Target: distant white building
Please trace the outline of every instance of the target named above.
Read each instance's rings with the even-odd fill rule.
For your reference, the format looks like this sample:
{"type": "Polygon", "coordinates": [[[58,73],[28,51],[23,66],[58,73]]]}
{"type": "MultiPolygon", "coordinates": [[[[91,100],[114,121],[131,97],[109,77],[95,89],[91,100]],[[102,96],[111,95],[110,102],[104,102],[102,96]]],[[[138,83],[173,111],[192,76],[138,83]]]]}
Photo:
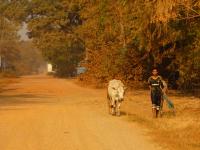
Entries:
{"type": "Polygon", "coordinates": [[[54,71],[53,72],[53,68],[52,64],[48,63],[47,64],[47,72],[49,73],[53,73],[54,71]]]}

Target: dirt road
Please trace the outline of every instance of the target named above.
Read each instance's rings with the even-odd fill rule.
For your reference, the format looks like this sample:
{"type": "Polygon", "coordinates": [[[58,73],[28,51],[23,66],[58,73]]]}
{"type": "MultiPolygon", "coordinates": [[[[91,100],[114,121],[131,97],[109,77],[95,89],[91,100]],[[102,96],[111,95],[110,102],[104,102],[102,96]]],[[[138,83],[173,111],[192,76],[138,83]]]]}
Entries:
{"type": "Polygon", "coordinates": [[[31,76],[17,79],[17,83],[12,84],[6,87],[0,95],[0,149],[3,150],[160,150],[161,148],[157,145],[153,143],[147,135],[145,130],[133,123],[126,120],[126,115],[124,114],[120,117],[115,117],[107,115],[107,111],[105,90],[98,90],[83,88],[75,84],[73,80],[55,79],[50,77],[40,76],[31,76]]]}

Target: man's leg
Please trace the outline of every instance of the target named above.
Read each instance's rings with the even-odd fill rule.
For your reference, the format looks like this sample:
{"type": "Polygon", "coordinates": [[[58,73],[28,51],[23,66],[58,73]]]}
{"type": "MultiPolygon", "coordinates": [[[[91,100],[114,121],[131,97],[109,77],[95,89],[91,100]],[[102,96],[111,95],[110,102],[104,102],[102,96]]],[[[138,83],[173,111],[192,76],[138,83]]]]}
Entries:
{"type": "Polygon", "coordinates": [[[156,115],[156,105],[154,103],[152,106],[152,110],[153,118],[154,118],[158,117],[156,115]]]}
{"type": "Polygon", "coordinates": [[[163,113],[163,105],[164,101],[163,96],[162,94],[161,98],[160,111],[160,117],[162,117],[163,113]]]}
{"type": "Polygon", "coordinates": [[[152,106],[152,112],[153,118],[156,118],[156,106],[155,97],[155,93],[153,92],[151,92],[151,96],[152,106]]]}
{"type": "Polygon", "coordinates": [[[157,93],[156,96],[156,116],[157,118],[160,114],[161,104],[161,93],[157,93]]]}

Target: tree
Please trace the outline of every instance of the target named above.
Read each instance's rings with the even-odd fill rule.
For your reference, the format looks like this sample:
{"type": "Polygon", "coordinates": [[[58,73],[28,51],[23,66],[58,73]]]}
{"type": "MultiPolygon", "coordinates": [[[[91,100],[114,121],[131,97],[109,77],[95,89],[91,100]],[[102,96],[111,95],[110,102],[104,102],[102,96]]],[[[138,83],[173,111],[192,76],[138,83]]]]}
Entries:
{"type": "Polygon", "coordinates": [[[33,0],[29,2],[27,20],[29,31],[30,29],[29,35],[33,40],[36,45],[42,52],[47,61],[53,64],[54,68],[56,69],[57,75],[62,76],[71,76],[73,75],[78,64],[82,59],[84,55],[84,43],[77,35],[73,33],[74,29],[82,23],[78,14],[79,10],[79,6],[66,0],[60,0],[56,1],[50,0],[45,1],[41,0],[33,0]]]}
{"type": "Polygon", "coordinates": [[[0,2],[0,15],[1,13],[0,20],[0,47],[1,67],[1,72],[4,71],[14,71],[15,69],[15,67],[14,62],[19,58],[17,46],[19,38],[18,39],[17,32],[18,30],[23,17],[25,14],[22,8],[24,8],[25,7],[24,2],[26,1],[15,1],[3,0],[1,1],[0,2]]]}
{"type": "Polygon", "coordinates": [[[19,56],[15,63],[16,69],[18,75],[29,75],[34,74],[45,73],[46,71],[46,65],[47,65],[42,56],[41,51],[36,48],[35,47],[31,41],[21,41],[18,46],[19,52],[18,54],[19,56]]]}
{"type": "Polygon", "coordinates": [[[200,2],[190,0],[184,1],[166,0],[162,1],[130,0],[123,0],[111,1],[105,0],[101,1],[97,0],[93,1],[87,0],[80,0],[81,10],[80,12],[83,23],[76,31],[85,41],[87,50],[87,62],[86,66],[88,70],[85,76],[88,79],[99,80],[105,82],[116,76],[120,76],[120,78],[128,82],[133,81],[138,81],[147,79],[153,66],[159,66],[161,73],[166,79],[169,79],[171,84],[178,82],[180,87],[191,86],[198,80],[198,84],[200,83],[198,75],[200,70],[195,60],[199,60],[199,34],[200,2]]]}

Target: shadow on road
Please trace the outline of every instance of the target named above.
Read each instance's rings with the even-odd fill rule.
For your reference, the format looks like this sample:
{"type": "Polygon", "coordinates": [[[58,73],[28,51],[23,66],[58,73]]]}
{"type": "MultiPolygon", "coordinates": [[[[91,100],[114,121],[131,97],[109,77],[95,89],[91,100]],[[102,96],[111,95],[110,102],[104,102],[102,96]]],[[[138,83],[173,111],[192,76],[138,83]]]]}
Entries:
{"type": "Polygon", "coordinates": [[[7,89],[3,88],[0,88],[0,93],[9,92],[10,91],[14,91],[18,89],[16,88],[11,88],[7,89]]]}
{"type": "Polygon", "coordinates": [[[2,95],[1,93],[0,98],[0,106],[5,106],[3,105],[9,106],[7,105],[12,106],[26,104],[34,104],[49,103],[53,103],[53,102],[48,96],[44,95],[23,94],[9,95],[2,95]]]}

